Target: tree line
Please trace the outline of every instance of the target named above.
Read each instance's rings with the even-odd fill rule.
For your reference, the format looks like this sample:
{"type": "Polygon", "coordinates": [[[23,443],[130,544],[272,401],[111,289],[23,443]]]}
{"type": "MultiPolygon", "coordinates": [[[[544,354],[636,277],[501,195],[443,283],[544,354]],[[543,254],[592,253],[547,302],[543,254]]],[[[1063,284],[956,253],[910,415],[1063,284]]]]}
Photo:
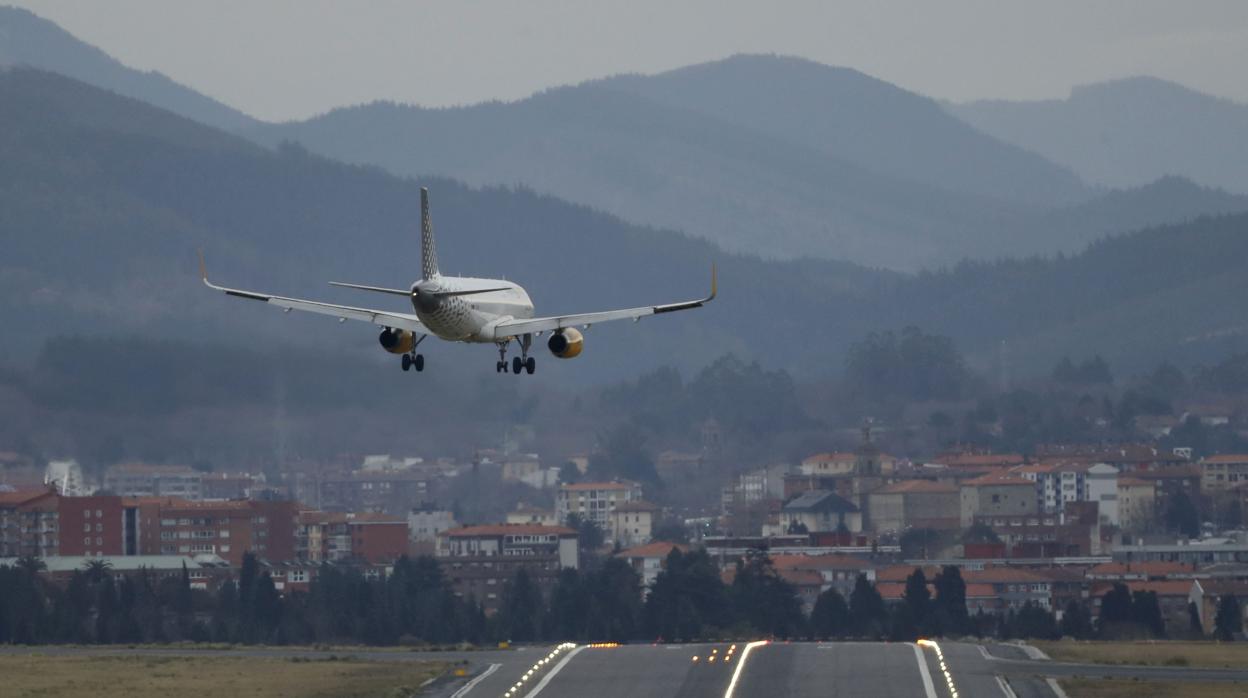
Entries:
{"type": "MultiPolygon", "coordinates": [[[[944,566],[929,583],[922,568],[908,576],[901,601],[888,605],[868,577],[859,574],[847,599],[833,587],[821,592],[807,615],[795,588],[780,576],[765,551],[752,551],[739,560],[726,582],[717,563],[704,551],[683,552],[676,549],[645,595],[638,575],[625,559],[611,558],[589,570],[563,569],[547,594],[523,567],[503,589],[497,612],[489,615],[477,600],[458,597],[437,562],[432,557],[400,558],[387,577],[365,575],[359,568],[323,566],[305,592],[279,592],[270,573],[248,553],[236,578],[226,581],[214,593],[193,589],[188,570],[162,578],[147,569],[131,575],[115,575],[105,560],[92,561],[61,586],[47,581],[39,558],[23,558],[11,567],[0,567],[0,644],[211,642],[253,644],[305,644],[431,645],[558,641],[674,641],[739,637],[887,639],[900,642],[926,636],[993,636],[1005,638],[1082,638],[1165,637],[1166,630],[1155,594],[1115,585],[1103,598],[1100,617],[1094,625],[1087,605],[1072,600],[1059,623],[1048,609],[1029,602],[1002,615],[968,614],[965,583],[957,566],[944,566]]],[[[1229,640],[1240,631],[1238,600],[1222,598],[1215,621],[1217,635],[1229,640]]],[[[1199,630],[1199,615],[1192,606],[1193,630],[1199,630]]]]}

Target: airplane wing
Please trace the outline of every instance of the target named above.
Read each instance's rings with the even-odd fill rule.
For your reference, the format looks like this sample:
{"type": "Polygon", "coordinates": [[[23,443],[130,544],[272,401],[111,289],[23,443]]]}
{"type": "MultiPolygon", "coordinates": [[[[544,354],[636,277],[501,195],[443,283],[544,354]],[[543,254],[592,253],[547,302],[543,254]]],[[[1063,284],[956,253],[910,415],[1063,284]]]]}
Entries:
{"type": "Polygon", "coordinates": [[[430,333],[420,322],[416,315],[333,304],[316,301],[284,297],[244,290],[223,287],[210,282],[207,276],[202,252],[200,258],[201,279],[206,286],[231,296],[261,301],[289,310],[297,310],[327,315],[344,319],[360,320],[381,326],[408,330],[421,335],[430,333]]]}
{"type": "Polygon", "coordinates": [[[638,320],[642,317],[700,307],[714,299],[717,293],[716,267],[712,266],[711,289],[707,297],[696,300],[668,304],[607,311],[527,319],[518,319],[501,322],[495,326],[495,336],[502,337],[557,330],[580,325],[590,325],[614,320],[629,319],[638,320]]]}

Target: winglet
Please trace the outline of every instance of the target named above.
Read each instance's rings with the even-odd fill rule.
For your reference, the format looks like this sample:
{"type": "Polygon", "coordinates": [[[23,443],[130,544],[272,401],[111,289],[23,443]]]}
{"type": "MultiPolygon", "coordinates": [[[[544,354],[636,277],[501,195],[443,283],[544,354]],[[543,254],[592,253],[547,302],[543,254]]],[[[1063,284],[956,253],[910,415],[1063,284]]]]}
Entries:
{"type": "Polygon", "coordinates": [[[208,281],[206,270],[206,266],[204,254],[202,249],[198,249],[197,252],[199,260],[199,268],[201,280],[207,285],[208,281]]]}
{"type": "Polygon", "coordinates": [[[710,295],[704,299],[704,302],[708,302],[714,299],[717,294],[717,272],[715,263],[712,263],[711,286],[710,295]]]}

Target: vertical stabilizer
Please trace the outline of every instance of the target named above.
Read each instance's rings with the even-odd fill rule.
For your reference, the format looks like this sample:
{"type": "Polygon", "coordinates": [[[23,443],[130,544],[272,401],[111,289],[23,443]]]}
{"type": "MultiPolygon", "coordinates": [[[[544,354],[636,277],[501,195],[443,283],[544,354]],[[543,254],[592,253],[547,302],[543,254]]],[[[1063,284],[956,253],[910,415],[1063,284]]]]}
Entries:
{"type": "Polygon", "coordinates": [[[421,187],[421,256],[422,278],[431,279],[438,277],[439,273],[436,249],[430,214],[428,188],[421,187]]]}

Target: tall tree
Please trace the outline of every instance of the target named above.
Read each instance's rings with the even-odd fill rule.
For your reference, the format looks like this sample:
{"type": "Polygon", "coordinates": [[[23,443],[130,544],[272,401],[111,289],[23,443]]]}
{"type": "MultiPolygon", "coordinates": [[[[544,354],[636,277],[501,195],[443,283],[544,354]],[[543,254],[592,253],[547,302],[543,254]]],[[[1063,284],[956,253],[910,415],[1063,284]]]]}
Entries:
{"type": "Polygon", "coordinates": [[[812,610],[810,621],[812,631],[816,637],[821,638],[841,637],[848,633],[850,626],[850,613],[848,604],[842,595],[834,588],[828,588],[819,595],[812,610]]]}
{"type": "Polygon", "coordinates": [[[1242,632],[1243,626],[1240,604],[1234,594],[1220,596],[1215,617],[1215,628],[1219,638],[1225,641],[1232,641],[1236,633],[1242,632]]]}
{"type": "Polygon", "coordinates": [[[859,574],[857,578],[849,600],[850,614],[852,623],[852,632],[857,636],[878,637],[884,632],[884,625],[888,618],[887,613],[883,600],[875,586],[867,579],[865,574],[859,574]]]}

